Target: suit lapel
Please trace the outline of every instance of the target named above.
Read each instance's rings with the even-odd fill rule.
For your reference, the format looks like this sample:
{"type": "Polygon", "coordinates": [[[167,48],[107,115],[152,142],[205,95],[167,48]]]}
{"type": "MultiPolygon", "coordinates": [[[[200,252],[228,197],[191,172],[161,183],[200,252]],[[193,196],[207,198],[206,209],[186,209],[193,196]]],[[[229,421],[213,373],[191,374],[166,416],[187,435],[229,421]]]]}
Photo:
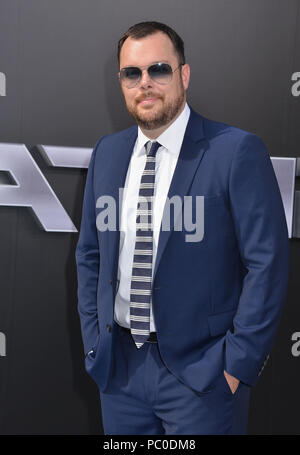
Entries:
{"type": "Polygon", "coordinates": [[[116,231],[111,231],[107,237],[107,250],[111,263],[112,276],[115,280],[117,276],[117,269],[118,265],[120,233],[119,229],[120,227],[120,212],[122,201],[122,193],[119,201],[119,188],[124,188],[125,184],[127,171],[137,136],[137,126],[135,126],[125,135],[120,142],[120,148],[112,159],[117,160],[118,165],[116,166],[113,162],[113,175],[108,175],[107,178],[111,180],[108,182],[109,190],[109,195],[113,197],[116,202],[116,231]]]}
{"type": "MultiPolygon", "coordinates": [[[[189,121],[186,130],[181,149],[175,169],[167,197],[170,199],[175,195],[179,196],[182,203],[184,200],[184,196],[188,195],[190,187],[206,148],[206,141],[203,140],[205,136],[203,126],[203,121],[202,117],[191,109],[189,121]]],[[[164,209],[163,216],[170,220],[170,230],[162,230],[162,225],[160,228],[159,240],[153,277],[153,283],[161,259],[165,248],[172,231],[173,231],[176,218],[174,221],[174,215],[169,217],[167,212],[170,211],[166,203],[164,209]]],[[[183,204],[180,205],[183,209],[183,204]]]]}

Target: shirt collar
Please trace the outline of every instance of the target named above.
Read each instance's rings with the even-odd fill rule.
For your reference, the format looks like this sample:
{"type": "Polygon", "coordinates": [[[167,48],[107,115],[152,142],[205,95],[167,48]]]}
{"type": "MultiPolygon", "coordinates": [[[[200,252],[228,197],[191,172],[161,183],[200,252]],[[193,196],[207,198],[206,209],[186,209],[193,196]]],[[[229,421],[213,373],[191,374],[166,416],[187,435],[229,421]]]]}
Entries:
{"type": "MultiPolygon", "coordinates": [[[[190,109],[187,103],[186,103],[184,108],[180,115],[156,140],[165,148],[171,153],[175,153],[181,146],[190,114],[190,109]]],[[[135,146],[134,154],[139,156],[145,153],[144,145],[150,140],[151,142],[153,139],[148,138],[142,131],[140,127],[138,127],[138,134],[136,148],[135,146]]]]}

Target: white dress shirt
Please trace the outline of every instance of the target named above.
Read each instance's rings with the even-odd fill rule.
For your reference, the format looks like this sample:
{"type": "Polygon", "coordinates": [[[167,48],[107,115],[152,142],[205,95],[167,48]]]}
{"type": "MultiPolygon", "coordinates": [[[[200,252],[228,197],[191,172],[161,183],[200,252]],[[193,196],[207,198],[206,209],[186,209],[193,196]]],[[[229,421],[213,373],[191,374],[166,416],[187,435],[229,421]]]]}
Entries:
{"type": "MultiPolygon", "coordinates": [[[[124,327],[130,328],[130,295],[132,268],[136,237],[136,224],[138,196],[141,178],[146,162],[146,156],[145,145],[149,140],[154,141],[144,135],[138,126],[138,134],[128,168],[126,178],[122,199],[120,213],[120,237],[118,271],[118,287],[115,301],[114,314],[114,318],[117,323],[124,327]]],[[[189,119],[190,111],[187,102],[184,109],[178,118],[156,139],[161,145],[157,151],[156,156],[156,161],[155,178],[152,219],[153,225],[153,253],[152,278],[153,276],[160,230],[164,207],[182,144],[187,124],[189,119]],[[157,193],[160,197],[155,197],[157,193]]],[[[150,332],[156,332],[153,316],[151,298],[150,305],[150,332]]]]}

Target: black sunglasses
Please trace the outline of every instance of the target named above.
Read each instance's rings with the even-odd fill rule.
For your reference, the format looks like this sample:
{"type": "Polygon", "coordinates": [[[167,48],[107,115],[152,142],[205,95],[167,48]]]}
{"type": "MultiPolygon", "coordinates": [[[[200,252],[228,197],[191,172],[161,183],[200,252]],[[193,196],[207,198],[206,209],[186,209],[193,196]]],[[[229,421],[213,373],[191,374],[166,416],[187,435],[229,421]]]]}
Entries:
{"type": "Polygon", "coordinates": [[[151,65],[148,68],[144,67],[125,67],[120,70],[119,74],[119,78],[124,85],[128,88],[132,88],[136,86],[142,77],[142,69],[146,68],[149,76],[153,81],[159,84],[167,84],[171,81],[173,74],[179,67],[183,65],[182,63],[173,71],[171,66],[166,63],[159,62],[151,65]]]}

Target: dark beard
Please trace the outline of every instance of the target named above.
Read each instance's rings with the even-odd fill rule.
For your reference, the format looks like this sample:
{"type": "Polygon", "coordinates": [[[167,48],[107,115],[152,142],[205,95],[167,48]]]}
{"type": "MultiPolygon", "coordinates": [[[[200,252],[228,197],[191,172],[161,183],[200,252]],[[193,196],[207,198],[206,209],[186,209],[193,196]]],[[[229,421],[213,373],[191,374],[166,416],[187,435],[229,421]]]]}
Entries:
{"type": "Polygon", "coordinates": [[[145,119],[138,114],[136,110],[126,107],[135,120],[140,127],[146,130],[152,130],[157,129],[166,125],[172,121],[176,116],[180,110],[183,104],[185,94],[183,88],[180,95],[175,101],[169,103],[165,108],[163,112],[159,113],[155,118],[145,119]]]}

